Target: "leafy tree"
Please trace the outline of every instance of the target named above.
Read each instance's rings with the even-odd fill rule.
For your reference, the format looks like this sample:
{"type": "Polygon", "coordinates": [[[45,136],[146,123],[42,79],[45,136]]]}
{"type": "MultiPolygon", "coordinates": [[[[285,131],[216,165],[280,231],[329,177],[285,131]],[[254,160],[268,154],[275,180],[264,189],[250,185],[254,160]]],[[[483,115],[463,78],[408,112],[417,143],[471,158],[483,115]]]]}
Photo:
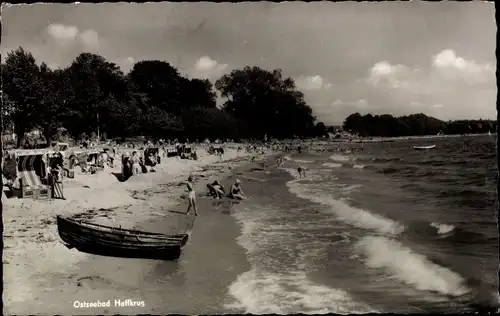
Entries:
{"type": "Polygon", "coordinates": [[[216,94],[214,88],[212,84],[209,80],[203,79],[184,79],[185,80],[181,80],[182,97],[182,111],[186,109],[197,108],[201,107],[206,108],[216,108],[216,94]]]}
{"type": "Polygon", "coordinates": [[[239,122],[222,110],[215,108],[210,108],[199,107],[190,109],[183,114],[183,121],[185,128],[186,136],[190,139],[201,139],[208,138],[212,140],[218,139],[235,138],[239,138],[242,128],[239,122]]]}
{"type": "Polygon", "coordinates": [[[354,113],[347,117],[342,125],[345,130],[358,133],[362,136],[384,136],[388,137],[401,136],[434,135],[439,133],[452,134],[484,133],[496,131],[496,122],[485,120],[463,120],[444,122],[440,120],[421,113],[398,117],[394,117],[387,114],[373,116],[369,114],[362,117],[359,113],[354,113]]]}
{"type": "Polygon", "coordinates": [[[169,139],[182,138],[184,131],[184,126],[180,117],[175,116],[155,107],[150,107],[147,111],[143,112],[140,123],[141,125],[139,131],[144,135],[148,135],[156,139],[169,139]]]}
{"type": "Polygon", "coordinates": [[[180,113],[182,104],[182,83],[185,83],[185,78],[181,77],[177,69],[166,62],[154,60],[144,61],[136,63],[131,71],[128,75],[129,79],[136,88],[138,92],[143,93],[149,100],[148,104],[168,113],[180,113]]]}
{"type": "Polygon", "coordinates": [[[71,89],[68,71],[59,69],[55,70],[50,69],[44,62],[40,67],[40,77],[41,83],[39,93],[39,102],[37,112],[38,114],[34,123],[43,131],[47,144],[50,144],[53,135],[57,134],[57,130],[61,125],[62,116],[66,111],[66,107],[70,100],[71,89]]]}
{"type": "Polygon", "coordinates": [[[71,134],[75,136],[84,132],[89,133],[99,131],[101,122],[99,116],[102,115],[102,110],[98,106],[110,97],[123,101],[127,99],[127,86],[122,71],[113,63],[107,62],[103,57],[95,54],[87,53],[81,53],[69,67],[71,82],[71,86],[73,91],[72,98],[66,118],[66,122],[65,126],[71,134]]]}
{"type": "Polygon", "coordinates": [[[327,134],[328,133],[328,129],[327,128],[323,122],[317,122],[315,126],[315,132],[316,136],[320,136],[321,137],[327,134]]]}
{"type": "Polygon", "coordinates": [[[4,110],[14,125],[14,130],[17,135],[17,148],[24,144],[25,133],[31,131],[35,125],[35,120],[39,106],[40,76],[40,71],[32,54],[20,47],[14,51],[8,53],[2,70],[3,86],[3,91],[8,97],[8,102],[3,103],[4,110]]]}
{"type": "Polygon", "coordinates": [[[109,98],[101,102],[99,105],[102,114],[101,117],[102,131],[106,136],[111,138],[120,137],[124,138],[136,136],[140,129],[142,123],[137,119],[142,117],[142,110],[133,102],[118,102],[112,95],[109,98]]]}
{"type": "Polygon", "coordinates": [[[227,100],[223,107],[225,111],[237,119],[246,122],[251,133],[260,138],[265,135],[282,138],[310,132],[314,125],[315,118],[313,117],[311,108],[305,103],[303,94],[296,90],[294,82],[291,78],[283,78],[282,71],[278,69],[270,72],[257,67],[246,67],[241,70],[235,70],[216,81],[215,86],[227,100]]]}

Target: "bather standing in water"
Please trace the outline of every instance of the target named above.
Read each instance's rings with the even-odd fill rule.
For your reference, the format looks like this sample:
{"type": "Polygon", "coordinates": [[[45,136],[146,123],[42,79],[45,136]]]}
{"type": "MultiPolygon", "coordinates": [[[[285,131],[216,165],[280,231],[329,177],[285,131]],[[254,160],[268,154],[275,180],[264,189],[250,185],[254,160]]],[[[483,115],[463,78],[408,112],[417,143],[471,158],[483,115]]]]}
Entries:
{"type": "Polygon", "coordinates": [[[233,184],[229,193],[229,197],[233,199],[243,200],[247,199],[247,198],[243,192],[242,189],[241,185],[241,181],[238,179],[237,179],[234,184],[233,184]]]}
{"type": "Polygon", "coordinates": [[[297,170],[299,174],[299,178],[303,178],[304,177],[305,179],[306,175],[306,168],[302,166],[299,166],[297,169],[297,170]]]}
{"type": "Polygon", "coordinates": [[[195,213],[195,216],[199,216],[198,215],[196,204],[196,200],[194,188],[194,184],[192,176],[189,176],[187,184],[188,194],[188,199],[189,203],[186,215],[189,215],[191,210],[191,208],[193,208],[195,213]]]}

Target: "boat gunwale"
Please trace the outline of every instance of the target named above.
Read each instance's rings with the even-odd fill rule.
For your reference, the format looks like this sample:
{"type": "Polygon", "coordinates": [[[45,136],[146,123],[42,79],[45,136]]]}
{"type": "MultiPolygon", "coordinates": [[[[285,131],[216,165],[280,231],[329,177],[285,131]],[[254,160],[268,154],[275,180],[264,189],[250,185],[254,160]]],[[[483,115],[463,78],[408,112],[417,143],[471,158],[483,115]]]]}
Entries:
{"type": "Polygon", "coordinates": [[[138,237],[163,240],[168,239],[179,239],[181,240],[190,235],[185,233],[183,234],[175,234],[169,235],[160,233],[148,232],[119,228],[93,223],[88,222],[81,220],[77,220],[60,216],[58,214],[57,218],[58,222],[58,227],[60,222],[65,223],[69,226],[74,226],[81,230],[86,230],[85,229],[99,233],[106,233],[116,235],[128,236],[139,235],[138,237]],[[110,230],[106,232],[104,229],[110,230]]]}

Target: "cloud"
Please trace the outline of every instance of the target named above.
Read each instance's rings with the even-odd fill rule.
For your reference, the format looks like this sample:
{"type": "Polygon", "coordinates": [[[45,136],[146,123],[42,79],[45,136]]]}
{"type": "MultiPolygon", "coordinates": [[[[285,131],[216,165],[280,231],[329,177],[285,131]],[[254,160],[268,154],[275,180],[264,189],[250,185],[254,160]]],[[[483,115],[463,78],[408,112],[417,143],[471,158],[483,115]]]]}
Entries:
{"type": "Polygon", "coordinates": [[[495,115],[496,87],[495,68],[492,64],[479,62],[462,57],[451,49],[446,49],[429,56],[428,63],[420,68],[415,68],[410,65],[396,64],[386,61],[378,62],[368,69],[364,82],[367,84],[363,96],[367,95],[370,100],[376,100],[376,104],[381,106],[380,110],[390,114],[399,115],[413,112],[418,110],[430,115],[439,115],[445,117],[451,115],[457,118],[468,118],[491,117],[495,115]]]}
{"type": "Polygon", "coordinates": [[[331,103],[330,110],[332,107],[338,109],[342,108],[346,108],[353,112],[360,111],[374,109],[374,106],[371,104],[365,99],[361,99],[354,101],[346,101],[338,99],[331,103]]]}
{"type": "Polygon", "coordinates": [[[296,82],[297,87],[302,90],[309,91],[329,90],[332,86],[332,84],[331,83],[327,83],[321,76],[317,75],[315,76],[300,76],[295,80],[296,82]]]}
{"type": "Polygon", "coordinates": [[[407,87],[409,84],[408,79],[412,72],[417,72],[417,69],[412,70],[408,67],[404,65],[400,64],[394,65],[386,61],[382,61],[374,64],[371,68],[369,72],[369,76],[367,80],[369,84],[376,86],[381,85],[392,88],[400,88],[407,87]]]}
{"type": "Polygon", "coordinates": [[[462,71],[473,72],[489,72],[494,70],[492,66],[488,64],[479,65],[473,60],[467,60],[462,57],[456,55],[454,51],[450,49],[447,49],[442,51],[433,57],[433,66],[439,69],[448,68],[454,68],[462,71]]]}
{"type": "Polygon", "coordinates": [[[336,100],[330,105],[335,106],[348,106],[360,108],[366,108],[370,106],[366,99],[360,99],[356,101],[350,101],[336,100]]]}
{"type": "Polygon", "coordinates": [[[491,79],[495,71],[495,67],[489,63],[480,64],[473,60],[468,60],[457,55],[454,50],[446,49],[433,56],[432,61],[432,66],[437,73],[448,80],[461,80],[470,83],[483,83],[491,79]]]}
{"type": "Polygon", "coordinates": [[[115,62],[121,69],[121,70],[125,72],[131,69],[135,63],[136,62],[134,58],[132,57],[126,57],[124,58],[119,58],[114,60],[116,60],[115,62]]]}
{"type": "Polygon", "coordinates": [[[75,26],[68,26],[61,24],[50,24],[47,28],[47,30],[50,36],[57,40],[71,41],[76,39],[77,36],[79,32],[78,28],[75,26]]]}
{"type": "Polygon", "coordinates": [[[60,44],[67,45],[75,44],[76,45],[81,44],[86,49],[92,49],[94,50],[99,48],[100,41],[98,33],[94,30],[89,29],[82,31],[77,27],[72,25],[56,24],[50,24],[47,28],[47,32],[50,37],[55,41],[60,44]]]}
{"type": "Polygon", "coordinates": [[[79,34],[79,36],[82,42],[86,47],[93,48],[98,48],[99,46],[99,37],[97,32],[93,30],[87,30],[79,34]]]}
{"type": "Polygon", "coordinates": [[[325,124],[336,124],[340,122],[348,116],[353,113],[359,112],[365,114],[372,112],[378,108],[372,104],[365,99],[361,99],[352,101],[338,99],[332,102],[323,104],[312,104],[314,114],[320,117],[320,120],[324,121],[325,124]]]}
{"type": "Polygon", "coordinates": [[[207,56],[203,56],[197,60],[190,74],[194,77],[202,78],[211,79],[217,78],[223,75],[224,71],[228,68],[228,64],[221,64],[207,56]]]}

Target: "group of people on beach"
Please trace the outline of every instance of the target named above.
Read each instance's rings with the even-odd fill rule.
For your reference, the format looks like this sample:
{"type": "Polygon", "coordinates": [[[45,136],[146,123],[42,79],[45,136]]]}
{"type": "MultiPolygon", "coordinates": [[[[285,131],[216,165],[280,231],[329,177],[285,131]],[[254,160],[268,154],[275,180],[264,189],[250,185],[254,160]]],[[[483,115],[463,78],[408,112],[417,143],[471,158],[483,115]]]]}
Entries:
{"type": "MultiPolygon", "coordinates": [[[[193,208],[196,217],[198,214],[196,203],[196,194],[194,188],[194,181],[192,176],[189,176],[187,181],[188,201],[188,208],[186,214],[188,216],[193,208]]],[[[211,196],[215,199],[219,199],[223,198],[226,194],[224,186],[217,180],[212,183],[206,185],[208,192],[207,196],[211,196]]],[[[227,196],[228,198],[236,200],[243,200],[247,199],[247,198],[243,191],[240,180],[236,179],[228,193],[227,196]]]]}

